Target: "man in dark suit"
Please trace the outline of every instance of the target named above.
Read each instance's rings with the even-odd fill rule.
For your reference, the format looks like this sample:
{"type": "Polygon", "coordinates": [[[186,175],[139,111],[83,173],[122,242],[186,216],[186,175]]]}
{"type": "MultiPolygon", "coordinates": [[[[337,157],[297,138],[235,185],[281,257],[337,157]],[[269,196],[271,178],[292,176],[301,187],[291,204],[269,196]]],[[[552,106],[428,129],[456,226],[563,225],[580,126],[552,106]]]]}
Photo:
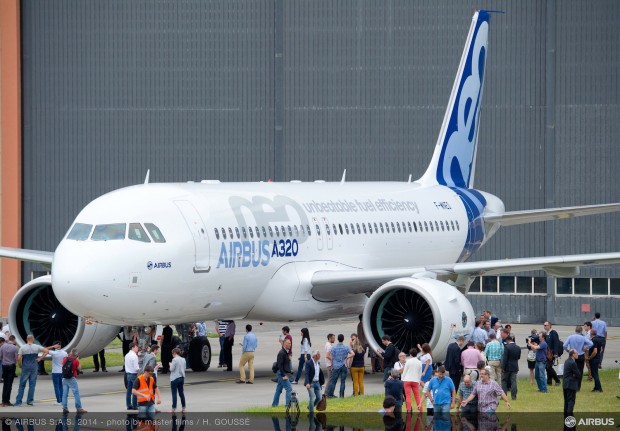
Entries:
{"type": "Polygon", "coordinates": [[[321,400],[322,396],[321,391],[321,387],[325,382],[324,375],[319,362],[320,357],[320,353],[317,349],[312,352],[312,360],[306,362],[304,373],[304,385],[305,385],[309,395],[309,401],[308,408],[311,414],[316,406],[321,400]]]}
{"type": "Polygon", "coordinates": [[[459,387],[463,371],[461,360],[461,354],[463,346],[465,341],[464,337],[461,336],[457,338],[456,342],[449,344],[447,351],[446,358],[444,365],[449,374],[450,379],[453,381],[455,388],[459,387]]]}
{"type": "Polygon", "coordinates": [[[546,340],[548,347],[553,354],[551,360],[547,359],[546,365],[547,379],[547,385],[551,386],[553,382],[554,380],[557,387],[560,385],[560,380],[558,376],[553,367],[555,359],[562,355],[563,349],[562,343],[560,341],[557,331],[553,330],[550,322],[546,321],[544,324],[544,330],[546,334],[546,340]]]}
{"type": "Polygon", "coordinates": [[[502,360],[502,388],[505,393],[508,393],[508,389],[510,389],[512,400],[516,400],[517,396],[517,376],[519,369],[518,363],[521,356],[521,348],[515,344],[513,339],[510,335],[506,337],[506,346],[505,344],[502,360]]]}
{"type": "Polygon", "coordinates": [[[575,360],[579,357],[577,350],[571,349],[569,352],[569,358],[564,362],[563,381],[564,411],[564,416],[573,416],[573,411],[576,398],[576,393],[579,388],[579,383],[582,378],[579,368],[575,360]]]}

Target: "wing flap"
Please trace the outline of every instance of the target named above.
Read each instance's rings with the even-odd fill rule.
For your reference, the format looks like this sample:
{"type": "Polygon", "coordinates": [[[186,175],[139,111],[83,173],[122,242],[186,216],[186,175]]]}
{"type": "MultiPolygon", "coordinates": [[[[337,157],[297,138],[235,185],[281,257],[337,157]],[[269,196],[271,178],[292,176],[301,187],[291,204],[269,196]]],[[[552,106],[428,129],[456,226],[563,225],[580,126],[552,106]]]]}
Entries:
{"type": "Polygon", "coordinates": [[[485,223],[498,223],[502,226],[509,226],[537,222],[547,221],[577,217],[607,213],[616,212],[620,211],[620,203],[580,206],[519,211],[507,212],[501,215],[488,215],[484,216],[485,223]]]}
{"type": "Polygon", "coordinates": [[[447,275],[460,275],[472,277],[539,270],[544,270],[553,275],[567,276],[567,274],[575,274],[580,266],[615,264],[620,263],[620,252],[614,253],[602,253],[509,259],[475,262],[470,262],[439,265],[431,265],[422,267],[371,269],[322,270],[314,272],[311,279],[313,297],[319,300],[337,300],[351,295],[371,293],[385,283],[394,279],[406,277],[419,277],[434,278],[447,275]]]}

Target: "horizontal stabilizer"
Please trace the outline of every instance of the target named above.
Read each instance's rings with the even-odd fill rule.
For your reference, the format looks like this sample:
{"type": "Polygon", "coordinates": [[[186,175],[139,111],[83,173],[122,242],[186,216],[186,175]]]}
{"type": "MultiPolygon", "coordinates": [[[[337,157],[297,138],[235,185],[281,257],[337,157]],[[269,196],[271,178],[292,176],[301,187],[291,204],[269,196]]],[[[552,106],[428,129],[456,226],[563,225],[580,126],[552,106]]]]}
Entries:
{"type": "Polygon", "coordinates": [[[620,203],[607,204],[569,207],[544,209],[520,211],[507,212],[502,215],[490,215],[484,216],[485,223],[498,223],[502,226],[507,226],[569,218],[607,213],[616,212],[620,211],[620,203]]]}

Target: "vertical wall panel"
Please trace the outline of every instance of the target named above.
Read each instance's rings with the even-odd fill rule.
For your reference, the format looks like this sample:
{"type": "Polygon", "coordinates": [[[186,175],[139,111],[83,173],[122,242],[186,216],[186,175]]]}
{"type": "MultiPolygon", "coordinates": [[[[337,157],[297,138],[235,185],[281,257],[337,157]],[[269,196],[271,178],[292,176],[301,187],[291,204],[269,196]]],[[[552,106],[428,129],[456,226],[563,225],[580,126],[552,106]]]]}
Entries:
{"type": "MultiPolygon", "coordinates": [[[[620,134],[619,48],[620,3],[613,0],[558,2],[554,17],[547,16],[547,3],[534,0],[514,2],[488,1],[314,0],[140,0],[132,1],[22,0],[24,123],[24,247],[52,250],[82,206],[97,196],[115,188],[141,182],[148,167],[153,181],[180,181],[216,178],[227,181],[287,180],[339,180],[346,167],[348,180],[405,180],[421,175],[431,157],[474,9],[481,7],[506,11],[492,16],[475,185],[502,198],[508,211],[546,207],[546,179],[554,178],[554,206],[619,202],[616,139],[620,134]],[[556,19],[555,130],[554,172],[545,171],[547,19],[556,19]],[[275,148],[277,109],[282,109],[282,143],[275,148]],[[275,47],[282,46],[281,76],[275,72],[275,47]],[[282,33],[276,37],[276,16],[282,16],[282,33]]],[[[545,237],[553,232],[555,253],[618,251],[620,217],[616,214],[502,229],[474,259],[535,256],[545,254],[545,237]]],[[[618,266],[584,271],[586,275],[619,276],[618,266]]]]}

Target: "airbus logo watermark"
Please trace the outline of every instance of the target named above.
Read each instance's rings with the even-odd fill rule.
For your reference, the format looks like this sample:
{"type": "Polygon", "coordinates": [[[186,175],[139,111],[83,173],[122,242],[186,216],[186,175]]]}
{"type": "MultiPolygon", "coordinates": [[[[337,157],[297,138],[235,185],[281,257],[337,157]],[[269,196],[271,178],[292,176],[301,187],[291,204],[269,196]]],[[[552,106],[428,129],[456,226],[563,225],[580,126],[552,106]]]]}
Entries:
{"type": "Polygon", "coordinates": [[[583,426],[615,426],[615,419],[607,417],[608,418],[581,418],[578,420],[572,416],[567,416],[565,419],[565,424],[567,428],[573,428],[578,425],[583,426]]]}

